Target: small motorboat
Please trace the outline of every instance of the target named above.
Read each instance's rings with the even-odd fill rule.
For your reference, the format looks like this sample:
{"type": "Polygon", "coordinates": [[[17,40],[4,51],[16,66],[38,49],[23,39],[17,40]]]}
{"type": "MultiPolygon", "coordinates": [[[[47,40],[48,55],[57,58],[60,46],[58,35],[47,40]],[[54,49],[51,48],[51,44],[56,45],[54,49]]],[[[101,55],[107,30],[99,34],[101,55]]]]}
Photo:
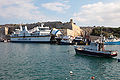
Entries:
{"type": "Polygon", "coordinates": [[[75,39],[73,41],[74,44],[79,45],[86,45],[86,39],[82,38],[84,37],[78,36],[80,37],[75,37],[75,39]]]}
{"type": "Polygon", "coordinates": [[[83,47],[75,47],[76,54],[83,55],[93,56],[104,57],[116,57],[118,53],[117,51],[107,50],[104,49],[104,43],[92,42],[91,41],[90,45],[83,47]]]}
{"type": "Polygon", "coordinates": [[[64,36],[60,42],[60,44],[65,45],[72,45],[73,43],[73,37],[69,36],[64,36]]]}

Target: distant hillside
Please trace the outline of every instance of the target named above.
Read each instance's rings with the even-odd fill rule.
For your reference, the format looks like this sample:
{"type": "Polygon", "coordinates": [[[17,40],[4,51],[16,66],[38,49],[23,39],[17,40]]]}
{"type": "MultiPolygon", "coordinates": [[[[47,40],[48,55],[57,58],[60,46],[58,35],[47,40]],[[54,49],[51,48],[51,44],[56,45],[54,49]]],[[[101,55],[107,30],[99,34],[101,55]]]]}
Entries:
{"type": "MultiPolygon", "coordinates": [[[[67,28],[65,27],[69,28],[69,26],[63,25],[68,23],[63,23],[59,21],[54,21],[56,22],[43,22],[44,24],[44,26],[49,26],[50,28],[50,29],[54,27],[55,28],[67,28]]],[[[11,34],[15,29],[19,29],[20,27],[19,28],[20,24],[6,24],[4,25],[0,25],[1,28],[8,27],[9,29],[8,34],[11,34]]],[[[41,25],[41,23],[39,22],[36,23],[24,24],[21,25],[26,25],[28,29],[28,30],[41,25]]],[[[0,32],[1,34],[1,29],[0,32]]],[[[2,30],[3,30],[3,29],[2,28],[2,30]]],[[[4,33],[4,32],[3,31],[3,33],[4,33]]]]}
{"type": "Polygon", "coordinates": [[[92,31],[91,35],[96,36],[100,36],[102,30],[102,34],[106,37],[110,37],[108,36],[113,35],[117,37],[120,37],[120,26],[119,28],[115,28],[105,27],[95,27],[92,31]]]}

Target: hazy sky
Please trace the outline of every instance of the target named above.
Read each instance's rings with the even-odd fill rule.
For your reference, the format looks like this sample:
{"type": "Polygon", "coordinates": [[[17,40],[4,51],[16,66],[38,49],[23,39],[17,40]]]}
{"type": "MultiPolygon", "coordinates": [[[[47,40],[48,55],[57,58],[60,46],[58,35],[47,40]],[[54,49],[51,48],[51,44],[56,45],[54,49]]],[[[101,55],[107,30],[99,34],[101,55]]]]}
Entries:
{"type": "Polygon", "coordinates": [[[17,23],[29,23],[45,21],[57,21],[68,22],[71,17],[77,25],[82,26],[88,26],[88,25],[92,26],[96,25],[103,26],[120,26],[120,0],[0,0],[0,24],[17,23]]]}

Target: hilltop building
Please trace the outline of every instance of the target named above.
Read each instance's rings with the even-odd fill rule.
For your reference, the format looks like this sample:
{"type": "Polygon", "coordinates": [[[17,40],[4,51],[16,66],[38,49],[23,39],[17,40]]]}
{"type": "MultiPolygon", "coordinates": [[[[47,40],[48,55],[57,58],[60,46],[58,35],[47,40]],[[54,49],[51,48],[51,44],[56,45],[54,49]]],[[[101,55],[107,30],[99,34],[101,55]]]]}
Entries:
{"type": "Polygon", "coordinates": [[[60,27],[63,28],[59,30],[65,35],[63,36],[74,36],[72,37],[82,36],[83,34],[83,30],[79,28],[81,27],[77,26],[74,22],[73,24],[73,20],[71,19],[70,18],[70,22],[64,23],[65,24],[60,27]]]}

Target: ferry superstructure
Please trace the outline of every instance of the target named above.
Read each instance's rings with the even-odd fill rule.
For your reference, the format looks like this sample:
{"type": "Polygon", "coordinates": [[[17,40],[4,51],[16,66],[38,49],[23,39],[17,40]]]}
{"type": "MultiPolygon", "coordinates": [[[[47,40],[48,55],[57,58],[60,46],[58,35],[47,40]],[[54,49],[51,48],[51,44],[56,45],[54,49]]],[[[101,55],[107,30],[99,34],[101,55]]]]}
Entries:
{"type": "Polygon", "coordinates": [[[49,27],[43,27],[44,24],[42,22],[41,26],[38,26],[30,30],[27,29],[27,26],[21,26],[20,24],[20,29],[16,29],[12,35],[10,35],[11,39],[9,40],[12,42],[42,42],[49,43],[50,41],[51,36],[50,38],[50,33],[51,29],[50,31],[49,27]]]}

